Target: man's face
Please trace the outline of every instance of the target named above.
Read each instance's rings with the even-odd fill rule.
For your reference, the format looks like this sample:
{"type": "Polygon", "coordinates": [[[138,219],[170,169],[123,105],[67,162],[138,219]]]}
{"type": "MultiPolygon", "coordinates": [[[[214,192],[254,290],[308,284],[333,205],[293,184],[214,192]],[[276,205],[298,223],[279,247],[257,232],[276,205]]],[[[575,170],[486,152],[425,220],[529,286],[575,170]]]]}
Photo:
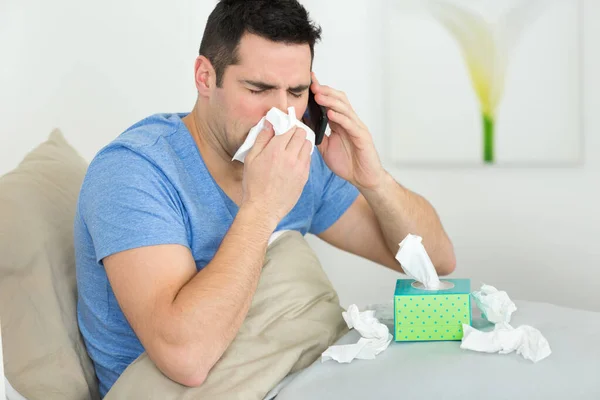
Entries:
{"type": "Polygon", "coordinates": [[[229,155],[233,156],[244,141],[250,129],[260,121],[272,107],[276,107],[287,114],[288,107],[295,106],[296,116],[300,120],[307,106],[309,88],[311,81],[311,54],[309,45],[288,44],[273,42],[256,35],[246,34],[241,39],[238,51],[239,61],[238,65],[230,65],[225,70],[221,88],[216,88],[212,91],[210,101],[214,117],[213,121],[216,134],[220,135],[219,140],[229,155]]]}

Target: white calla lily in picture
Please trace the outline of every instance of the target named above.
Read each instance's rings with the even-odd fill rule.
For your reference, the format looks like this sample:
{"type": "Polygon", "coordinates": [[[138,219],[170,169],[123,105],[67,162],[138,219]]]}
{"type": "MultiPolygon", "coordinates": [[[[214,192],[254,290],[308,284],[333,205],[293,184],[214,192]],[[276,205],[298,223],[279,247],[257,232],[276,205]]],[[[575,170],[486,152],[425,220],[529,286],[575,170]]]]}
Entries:
{"type": "Polygon", "coordinates": [[[575,164],[581,161],[581,6],[577,0],[420,0],[417,7],[406,7],[407,0],[390,1],[386,14],[386,51],[388,60],[385,77],[388,90],[386,136],[390,144],[388,154],[394,162],[402,164],[575,164]]]}

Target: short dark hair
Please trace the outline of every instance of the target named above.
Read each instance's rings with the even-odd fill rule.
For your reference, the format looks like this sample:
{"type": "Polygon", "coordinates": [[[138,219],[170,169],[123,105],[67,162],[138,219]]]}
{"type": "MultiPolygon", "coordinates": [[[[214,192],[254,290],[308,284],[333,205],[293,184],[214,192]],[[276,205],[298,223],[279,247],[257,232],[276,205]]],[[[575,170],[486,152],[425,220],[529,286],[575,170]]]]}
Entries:
{"type": "Polygon", "coordinates": [[[292,44],[309,44],[311,53],[311,60],[314,59],[314,45],[321,37],[321,28],[313,23],[309,18],[308,11],[296,0],[221,0],[209,16],[200,47],[199,54],[208,58],[211,62],[216,72],[217,86],[221,87],[224,73],[227,66],[239,63],[238,47],[242,37],[246,33],[254,34],[275,42],[280,42],[292,44]]]}

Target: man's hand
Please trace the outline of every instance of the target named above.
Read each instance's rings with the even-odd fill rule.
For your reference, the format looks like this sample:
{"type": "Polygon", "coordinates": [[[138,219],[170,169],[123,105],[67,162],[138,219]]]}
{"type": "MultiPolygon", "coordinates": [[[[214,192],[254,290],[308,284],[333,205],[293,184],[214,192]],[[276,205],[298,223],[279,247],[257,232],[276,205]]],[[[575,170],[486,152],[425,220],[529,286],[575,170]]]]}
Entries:
{"type": "Polygon", "coordinates": [[[263,211],[265,216],[271,218],[271,222],[277,224],[297,203],[309,176],[312,145],[306,138],[306,132],[300,128],[294,128],[282,135],[275,136],[271,125],[267,121],[267,127],[259,134],[255,143],[245,160],[243,183],[243,191],[242,206],[250,205],[263,211]]]}
{"type": "Polygon", "coordinates": [[[398,249],[398,243],[409,233],[417,234],[423,237],[426,249],[440,275],[447,275],[454,270],[456,263],[453,247],[441,224],[436,212],[426,199],[401,186],[384,169],[375,148],[370,132],[354,111],[344,93],[320,84],[313,73],[313,81],[311,88],[315,94],[315,101],[328,109],[331,131],[331,135],[324,138],[319,148],[327,165],[335,174],[351,183],[360,190],[361,195],[346,213],[332,227],[318,236],[337,247],[398,270],[402,269],[394,256],[398,249]]]}
{"type": "Polygon", "coordinates": [[[344,93],[319,83],[314,73],[312,77],[313,81],[311,88],[315,94],[315,101],[328,109],[327,115],[330,121],[331,135],[324,137],[319,149],[327,165],[335,174],[351,183],[359,189],[367,189],[372,190],[381,185],[386,174],[383,168],[376,150],[370,133],[353,109],[344,93]]]}

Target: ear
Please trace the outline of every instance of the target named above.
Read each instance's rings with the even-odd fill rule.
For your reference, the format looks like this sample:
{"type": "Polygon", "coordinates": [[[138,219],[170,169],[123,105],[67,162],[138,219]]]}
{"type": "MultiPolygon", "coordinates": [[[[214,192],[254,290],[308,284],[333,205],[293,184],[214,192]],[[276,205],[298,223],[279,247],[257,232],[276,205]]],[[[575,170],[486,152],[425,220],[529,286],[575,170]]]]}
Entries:
{"type": "Polygon", "coordinates": [[[216,86],[216,73],[209,59],[204,56],[198,56],[195,63],[195,82],[197,90],[200,95],[205,96],[209,95],[210,91],[216,86]]]}

